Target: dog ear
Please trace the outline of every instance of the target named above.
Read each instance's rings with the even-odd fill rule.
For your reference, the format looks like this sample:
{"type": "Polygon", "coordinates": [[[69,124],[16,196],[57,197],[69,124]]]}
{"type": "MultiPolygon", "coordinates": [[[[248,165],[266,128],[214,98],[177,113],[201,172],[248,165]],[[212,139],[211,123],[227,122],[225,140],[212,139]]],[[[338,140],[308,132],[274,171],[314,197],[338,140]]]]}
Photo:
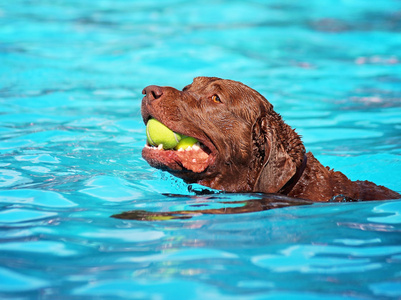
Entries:
{"type": "Polygon", "coordinates": [[[297,169],[296,164],[287,152],[280,138],[281,135],[279,131],[282,130],[282,126],[277,126],[277,123],[287,126],[281,119],[279,115],[276,116],[278,117],[268,120],[267,116],[263,116],[257,120],[253,127],[253,147],[254,153],[258,159],[254,166],[258,171],[253,191],[255,192],[272,193],[278,193],[283,186],[295,175],[297,169]]]}

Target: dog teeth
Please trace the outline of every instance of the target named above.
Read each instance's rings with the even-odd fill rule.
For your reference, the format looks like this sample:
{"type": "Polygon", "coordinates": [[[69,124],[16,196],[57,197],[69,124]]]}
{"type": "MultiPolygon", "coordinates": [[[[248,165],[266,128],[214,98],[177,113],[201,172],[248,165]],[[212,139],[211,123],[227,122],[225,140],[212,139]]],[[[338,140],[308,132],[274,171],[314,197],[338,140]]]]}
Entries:
{"type": "Polygon", "coordinates": [[[200,148],[200,143],[198,142],[191,147],[195,150],[199,150],[200,148]]]}
{"type": "Polygon", "coordinates": [[[189,146],[184,150],[187,151],[196,151],[200,149],[201,147],[200,143],[198,141],[197,143],[191,146],[189,146]]]}
{"type": "MultiPolygon", "coordinates": [[[[180,148],[175,151],[197,151],[203,148],[203,145],[198,142],[195,144],[184,149],[185,148],[180,148]]],[[[163,144],[159,144],[156,148],[156,146],[152,146],[148,144],[145,144],[146,149],[147,148],[151,148],[159,150],[165,150],[163,144]]]]}

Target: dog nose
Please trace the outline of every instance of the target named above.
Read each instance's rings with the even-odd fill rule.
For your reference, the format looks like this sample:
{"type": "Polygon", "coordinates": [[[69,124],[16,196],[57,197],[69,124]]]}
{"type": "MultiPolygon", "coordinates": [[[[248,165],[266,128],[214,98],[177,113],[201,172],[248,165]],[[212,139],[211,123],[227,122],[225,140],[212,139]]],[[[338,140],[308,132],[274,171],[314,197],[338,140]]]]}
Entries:
{"type": "Polygon", "coordinates": [[[153,100],[159,99],[163,94],[163,90],[162,87],[154,85],[150,85],[150,86],[145,87],[142,92],[148,100],[152,101],[153,100]]]}

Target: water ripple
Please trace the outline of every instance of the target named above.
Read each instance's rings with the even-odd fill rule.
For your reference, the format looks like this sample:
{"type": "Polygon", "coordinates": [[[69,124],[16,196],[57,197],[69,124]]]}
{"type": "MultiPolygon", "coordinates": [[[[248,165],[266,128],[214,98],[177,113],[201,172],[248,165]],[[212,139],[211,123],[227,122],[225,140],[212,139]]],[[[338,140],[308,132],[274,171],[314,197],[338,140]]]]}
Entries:
{"type": "Polygon", "coordinates": [[[60,163],[60,159],[49,154],[38,154],[36,155],[25,155],[15,156],[15,159],[18,161],[27,161],[35,164],[40,163],[45,163],[56,164],[60,163]]]}
{"type": "Polygon", "coordinates": [[[381,268],[382,264],[375,261],[371,258],[382,256],[386,257],[396,254],[401,253],[401,246],[375,247],[361,248],[330,246],[321,246],[297,245],[280,251],[280,254],[259,255],[252,258],[252,262],[258,266],[270,269],[276,272],[288,272],[297,271],[303,273],[344,273],[361,272],[381,268]]]}
{"type": "Polygon", "coordinates": [[[14,209],[9,209],[1,211],[0,212],[0,223],[9,224],[10,224],[35,221],[49,218],[57,216],[57,213],[51,212],[39,211],[24,209],[16,208],[14,209]]]}
{"type": "Polygon", "coordinates": [[[24,275],[14,271],[9,270],[4,268],[0,268],[0,291],[12,292],[16,292],[27,291],[42,288],[50,284],[46,281],[36,277],[24,275]]]}
{"type": "Polygon", "coordinates": [[[26,252],[32,254],[38,254],[65,257],[83,254],[78,250],[74,250],[66,244],[62,242],[48,241],[24,241],[22,242],[13,242],[0,244],[0,251],[21,252],[26,252]]]}
{"type": "Polygon", "coordinates": [[[19,172],[7,169],[0,169],[0,187],[10,187],[15,186],[21,184],[32,182],[32,180],[28,178],[21,176],[23,175],[19,172]]]}
{"type": "Polygon", "coordinates": [[[199,249],[194,248],[190,249],[174,251],[173,250],[159,254],[142,256],[132,257],[128,257],[119,259],[120,262],[162,262],[169,263],[181,261],[203,260],[218,259],[237,259],[239,256],[228,252],[205,248],[199,249]]]}
{"type": "Polygon", "coordinates": [[[11,204],[26,204],[51,208],[66,208],[75,207],[77,204],[67,199],[62,195],[56,192],[50,191],[41,190],[25,189],[20,189],[18,190],[0,190],[0,203],[11,204]]]}
{"type": "Polygon", "coordinates": [[[101,228],[96,230],[96,232],[82,232],[80,235],[89,239],[94,240],[102,240],[113,241],[118,240],[128,242],[147,242],[161,239],[166,235],[162,232],[153,230],[129,229],[103,229],[101,228]]]}
{"type": "Polygon", "coordinates": [[[85,185],[90,187],[85,189],[80,190],[80,192],[91,196],[97,198],[108,201],[115,202],[133,200],[139,197],[142,194],[138,190],[131,187],[129,182],[120,178],[108,176],[100,176],[90,179],[85,185]]]}
{"type": "Polygon", "coordinates": [[[401,201],[391,201],[393,202],[389,202],[378,205],[372,210],[376,213],[378,213],[383,215],[385,216],[381,216],[369,217],[368,220],[369,221],[377,223],[390,224],[401,224],[401,201]]]}

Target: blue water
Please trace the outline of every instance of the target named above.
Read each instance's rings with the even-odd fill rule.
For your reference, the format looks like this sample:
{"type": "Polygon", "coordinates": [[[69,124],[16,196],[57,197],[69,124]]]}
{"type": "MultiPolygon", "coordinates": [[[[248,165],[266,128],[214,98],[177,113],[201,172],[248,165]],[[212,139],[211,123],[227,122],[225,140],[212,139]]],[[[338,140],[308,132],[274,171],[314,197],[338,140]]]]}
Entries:
{"type": "Polygon", "coordinates": [[[200,75],[221,77],[242,81],[265,95],[287,122],[301,134],[307,148],[324,164],[343,172],[352,179],[367,179],[400,192],[401,146],[401,2],[397,0],[223,1],[26,0],[0,1],[0,299],[401,299],[401,201],[302,205],[252,213],[224,215],[193,214],[184,218],[161,218],[157,220],[123,220],[110,217],[125,211],[141,210],[144,214],[236,206],[228,201],[258,200],[259,195],[196,195],[181,181],[151,168],[140,156],[145,141],[145,133],[140,114],[141,90],[149,84],[168,85],[181,88],[200,75]]]}

